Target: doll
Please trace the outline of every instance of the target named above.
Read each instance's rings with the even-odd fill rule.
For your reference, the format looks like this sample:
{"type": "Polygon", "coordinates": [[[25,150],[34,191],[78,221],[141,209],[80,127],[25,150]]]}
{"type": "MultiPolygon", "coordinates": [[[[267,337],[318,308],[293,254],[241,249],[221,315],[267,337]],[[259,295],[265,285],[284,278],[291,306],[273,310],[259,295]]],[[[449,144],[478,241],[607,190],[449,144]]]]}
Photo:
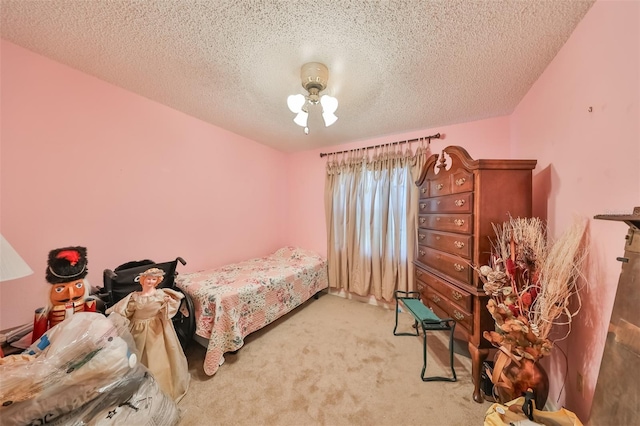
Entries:
{"type": "Polygon", "coordinates": [[[49,252],[46,273],[46,280],[51,286],[49,293],[49,304],[45,307],[36,310],[34,321],[34,327],[32,335],[32,342],[36,341],[49,329],[78,312],[96,312],[95,300],[89,297],[89,285],[85,278],[88,273],[87,264],[87,251],[85,247],[75,246],[56,249],[49,252]]]}
{"type": "Polygon", "coordinates": [[[134,339],[140,358],[140,362],[149,369],[164,392],[178,402],[185,394],[188,388],[190,378],[187,361],[177,336],[171,319],[178,311],[183,295],[177,291],[167,288],[157,288],[164,278],[164,271],[158,268],[150,268],[138,275],[135,280],[140,283],[142,290],[130,293],[106,311],[107,315],[114,312],[130,319],[129,329],[134,339]]]}

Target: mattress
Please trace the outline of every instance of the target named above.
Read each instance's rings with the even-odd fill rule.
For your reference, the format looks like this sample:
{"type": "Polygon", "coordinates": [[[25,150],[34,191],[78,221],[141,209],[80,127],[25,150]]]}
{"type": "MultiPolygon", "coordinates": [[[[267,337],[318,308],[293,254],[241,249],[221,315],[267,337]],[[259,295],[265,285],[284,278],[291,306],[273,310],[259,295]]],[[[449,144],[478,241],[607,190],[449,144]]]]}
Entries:
{"type": "Polygon", "coordinates": [[[255,258],[213,269],[178,275],[176,285],[191,297],[194,303],[196,320],[196,335],[208,342],[204,363],[204,370],[207,375],[215,374],[224,361],[224,353],[238,350],[243,346],[245,337],[269,324],[299,306],[320,291],[328,287],[326,259],[312,251],[295,247],[284,247],[265,257],[255,258]]]}

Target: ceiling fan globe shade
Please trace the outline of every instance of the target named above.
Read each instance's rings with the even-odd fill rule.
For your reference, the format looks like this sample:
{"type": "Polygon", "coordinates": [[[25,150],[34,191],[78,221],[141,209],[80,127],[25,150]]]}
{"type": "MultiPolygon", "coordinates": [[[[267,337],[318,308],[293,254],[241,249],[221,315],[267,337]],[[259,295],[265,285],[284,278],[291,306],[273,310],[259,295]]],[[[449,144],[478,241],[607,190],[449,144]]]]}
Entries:
{"type": "Polygon", "coordinates": [[[300,111],[294,119],[294,122],[298,125],[302,127],[307,127],[308,113],[303,111],[300,111]]]}
{"type": "Polygon", "coordinates": [[[338,100],[334,97],[326,95],[323,95],[320,100],[323,110],[324,113],[329,114],[334,114],[338,107],[338,100]]]}
{"type": "Polygon", "coordinates": [[[296,94],[298,95],[292,95],[288,96],[287,101],[288,108],[289,108],[291,112],[295,113],[299,113],[301,110],[306,100],[304,95],[300,94],[296,94]]]}
{"type": "Polygon", "coordinates": [[[338,117],[332,113],[323,113],[322,115],[325,125],[325,127],[328,127],[335,123],[337,121],[338,117]]]}

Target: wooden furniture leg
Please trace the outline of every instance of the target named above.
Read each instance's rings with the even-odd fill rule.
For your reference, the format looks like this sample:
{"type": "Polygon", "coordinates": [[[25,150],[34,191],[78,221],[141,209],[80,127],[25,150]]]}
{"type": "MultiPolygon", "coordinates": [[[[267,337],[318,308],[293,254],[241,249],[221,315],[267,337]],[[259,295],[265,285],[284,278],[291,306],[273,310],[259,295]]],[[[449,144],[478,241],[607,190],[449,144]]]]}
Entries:
{"type": "Polygon", "coordinates": [[[474,384],[474,388],[473,397],[474,401],[478,403],[483,403],[484,399],[482,395],[480,390],[481,376],[482,367],[483,363],[487,358],[489,353],[489,349],[481,349],[474,345],[473,343],[469,342],[468,347],[471,356],[472,364],[472,376],[474,384]]]}

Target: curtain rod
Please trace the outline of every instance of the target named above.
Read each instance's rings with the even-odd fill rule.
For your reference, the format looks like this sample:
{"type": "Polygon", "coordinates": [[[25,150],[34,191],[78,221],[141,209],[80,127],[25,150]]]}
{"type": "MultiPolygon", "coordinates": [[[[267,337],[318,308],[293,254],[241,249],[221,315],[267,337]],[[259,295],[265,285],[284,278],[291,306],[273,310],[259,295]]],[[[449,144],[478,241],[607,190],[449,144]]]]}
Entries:
{"type": "Polygon", "coordinates": [[[413,142],[418,141],[422,139],[427,139],[429,144],[431,139],[439,139],[441,135],[439,133],[429,136],[418,138],[402,141],[394,142],[383,144],[370,146],[361,148],[357,148],[348,150],[334,152],[328,153],[320,153],[320,158],[330,155],[339,154],[354,151],[361,150],[365,150],[392,145],[396,145],[400,144],[413,142]]]}

